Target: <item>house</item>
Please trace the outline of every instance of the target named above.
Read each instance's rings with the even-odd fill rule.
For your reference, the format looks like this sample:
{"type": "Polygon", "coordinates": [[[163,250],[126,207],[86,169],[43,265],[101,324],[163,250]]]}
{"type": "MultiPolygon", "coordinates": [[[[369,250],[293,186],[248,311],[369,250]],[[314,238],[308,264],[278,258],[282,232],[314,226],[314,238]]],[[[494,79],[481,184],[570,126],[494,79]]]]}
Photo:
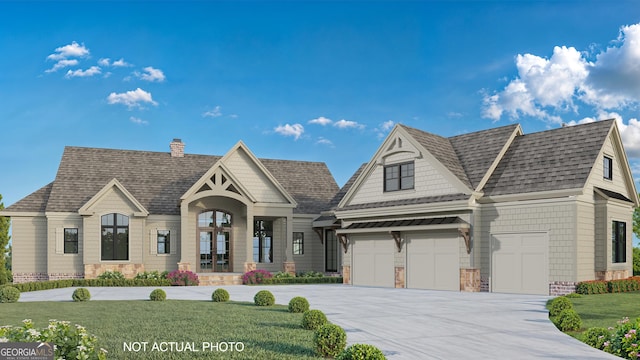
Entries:
{"type": "Polygon", "coordinates": [[[209,284],[236,283],[241,273],[257,268],[275,271],[309,270],[341,273],[346,284],[386,287],[556,295],[574,291],[577,281],[624,278],[632,275],[632,212],[640,203],[616,122],[609,120],[527,134],[516,124],[446,138],[398,123],[372,157],[339,190],[325,163],[259,159],[240,141],[223,156],[184,155],[184,144],[176,139],[170,144],[171,153],[66,147],[55,181],[0,212],[12,218],[14,281],[93,277],[106,270],[118,270],[130,277],[139,271],[184,269],[196,272],[209,284]]]}
{"type": "Polygon", "coordinates": [[[176,138],[170,145],[170,153],[71,147],[65,148],[55,180],[44,187],[5,209],[0,215],[11,216],[13,237],[13,274],[15,282],[77,278],[94,278],[106,270],[119,271],[129,278],[142,271],[188,270],[204,275],[205,283],[238,283],[242,273],[258,268],[270,271],[298,271],[322,269],[323,249],[310,224],[328,204],[339,189],[325,163],[259,159],[240,141],[223,156],[190,155],[184,153],[184,143],[176,138]]]}

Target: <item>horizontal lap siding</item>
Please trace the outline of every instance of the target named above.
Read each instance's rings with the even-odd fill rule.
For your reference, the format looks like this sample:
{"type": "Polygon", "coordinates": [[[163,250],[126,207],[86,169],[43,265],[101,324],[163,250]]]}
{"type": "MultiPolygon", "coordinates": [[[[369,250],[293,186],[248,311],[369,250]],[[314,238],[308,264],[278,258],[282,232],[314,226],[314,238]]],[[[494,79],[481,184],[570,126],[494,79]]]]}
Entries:
{"type": "Polygon", "coordinates": [[[324,247],[317,233],[312,228],[311,224],[312,218],[294,218],[293,228],[293,232],[302,232],[304,235],[304,255],[293,255],[293,259],[296,267],[296,271],[307,271],[311,270],[316,271],[324,271],[323,263],[324,257],[324,247]]]}

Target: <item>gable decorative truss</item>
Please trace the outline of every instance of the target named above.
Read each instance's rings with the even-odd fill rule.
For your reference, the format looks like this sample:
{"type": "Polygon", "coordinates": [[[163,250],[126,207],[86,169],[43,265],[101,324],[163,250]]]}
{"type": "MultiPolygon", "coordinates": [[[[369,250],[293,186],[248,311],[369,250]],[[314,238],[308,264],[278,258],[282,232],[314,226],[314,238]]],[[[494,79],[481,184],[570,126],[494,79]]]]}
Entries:
{"type": "Polygon", "coordinates": [[[88,201],[77,211],[81,215],[93,215],[94,213],[93,209],[102,199],[106,195],[115,188],[119,190],[125,197],[128,200],[134,205],[134,217],[144,217],[149,215],[149,213],[146,209],[124,186],[115,178],[114,178],[108,183],[88,201]]]}

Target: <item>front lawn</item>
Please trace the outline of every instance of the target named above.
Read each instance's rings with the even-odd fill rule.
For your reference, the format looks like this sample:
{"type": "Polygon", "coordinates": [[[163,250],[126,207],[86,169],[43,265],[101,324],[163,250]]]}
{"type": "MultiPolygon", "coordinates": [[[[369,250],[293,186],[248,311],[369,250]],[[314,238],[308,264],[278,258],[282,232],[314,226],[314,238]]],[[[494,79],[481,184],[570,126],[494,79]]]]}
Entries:
{"type": "Polygon", "coordinates": [[[99,337],[99,346],[107,350],[108,359],[178,359],[209,358],[240,359],[316,359],[313,343],[313,332],[301,328],[302,314],[289,313],[286,306],[259,307],[251,303],[166,300],[158,302],[148,301],[91,301],[83,303],[63,302],[33,302],[0,304],[0,325],[20,325],[23,319],[33,319],[36,328],[47,327],[49,319],[65,320],[85,326],[88,332],[99,337]],[[233,342],[241,342],[245,351],[220,351],[233,342]],[[124,350],[125,344],[142,350],[138,352],[124,350]],[[217,344],[219,352],[208,350],[217,344]],[[143,351],[143,342],[147,342],[147,351],[143,351]],[[154,343],[159,345],[152,351],[154,343]]]}
{"type": "Polygon", "coordinates": [[[578,298],[572,298],[570,299],[573,304],[576,311],[580,316],[583,322],[583,328],[578,332],[569,334],[577,337],[585,330],[591,327],[614,327],[618,321],[625,317],[634,320],[640,317],[640,292],[629,292],[627,293],[613,293],[593,295],[584,295],[578,298]]]}

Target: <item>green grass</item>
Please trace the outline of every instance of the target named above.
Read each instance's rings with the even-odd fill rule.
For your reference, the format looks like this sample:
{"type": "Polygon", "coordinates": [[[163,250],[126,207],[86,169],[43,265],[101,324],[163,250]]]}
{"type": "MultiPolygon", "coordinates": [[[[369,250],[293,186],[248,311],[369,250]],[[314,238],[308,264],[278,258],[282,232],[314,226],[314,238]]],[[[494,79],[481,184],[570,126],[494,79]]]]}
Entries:
{"type": "Polygon", "coordinates": [[[63,302],[24,302],[0,304],[0,325],[21,325],[22,319],[32,319],[37,328],[47,327],[49,319],[65,320],[85,326],[90,334],[96,335],[99,340],[99,346],[107,350],[109,359],[196,359],[214,358],[235,359],[317,359],[313,345],[313,332],[301,329],[302,314],[289,313],[286,306],[257,307],[253,303],[190,301],[168,300],[163,302],[143,301],[92,301],[81,303],[63,302]],[[192,342],[200,352],[166,352],[150,351],[154,342],[192,342]],[[214,343],[221,342],[243,342],[244,352],[202,352],[202,342],[214,343]],[[126,342],[149,342],[147,352],[125,352],[122,345],[126,342]]]}
{"type": "Polygon", "coordinates": [[[568,332],[569,335],[579,338],[583,331],[592,327],[615,327],[618,321],[625,317],[629,317],[629,319],[634,320],[640,317],[640,292],[629,292],[627,293],[616,293],[592,295],[584,295],[579,298],[574,298],[570,299],[574,306],[575,311],[579,314],[583,322],[583,326],[581,330],[576,332],[568,332]]]}

